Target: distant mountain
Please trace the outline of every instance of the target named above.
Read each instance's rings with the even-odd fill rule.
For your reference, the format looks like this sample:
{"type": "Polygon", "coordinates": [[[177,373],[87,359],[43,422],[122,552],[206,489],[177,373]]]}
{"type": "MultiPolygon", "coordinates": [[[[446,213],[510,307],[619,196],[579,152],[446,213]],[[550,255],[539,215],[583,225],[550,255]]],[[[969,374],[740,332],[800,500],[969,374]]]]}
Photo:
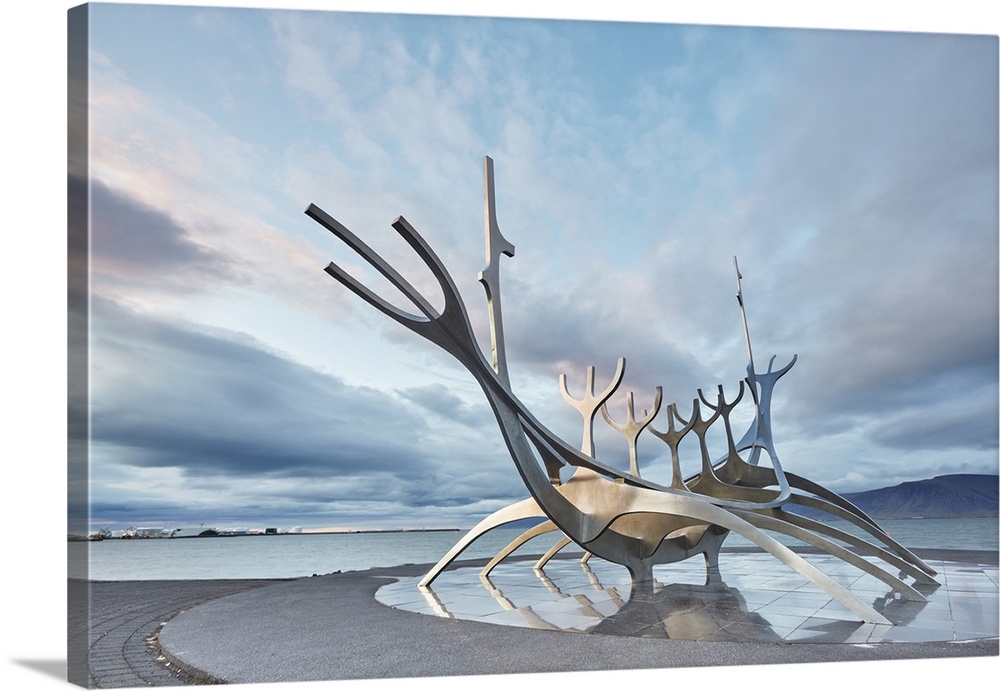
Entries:
{"type": "MultiPolygon", "coordinates": [[[[955,474],[938,476],[931,479],[902,483],[895,486],[855,493],[846,493],[841,495],[874,519],[988,517],[1000,515],[998,508],[998,483],[1000,479],[997,475],[955,474]]],[[[830,515],[794,505],[794,512],[815,518],[826,517],[830,515]]]]}

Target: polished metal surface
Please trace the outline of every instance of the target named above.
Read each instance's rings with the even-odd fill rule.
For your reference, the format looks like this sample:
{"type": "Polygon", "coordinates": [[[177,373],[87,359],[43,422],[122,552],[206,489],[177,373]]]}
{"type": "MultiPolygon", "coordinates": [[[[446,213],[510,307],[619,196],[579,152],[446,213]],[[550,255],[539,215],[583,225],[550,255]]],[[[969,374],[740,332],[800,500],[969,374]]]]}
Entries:
{"type": "Polygon", "coordinates": [[[418,583],[430,598],[433,584],[460,553],[486,531],[526,518],[542,518],[546,523],[512,541],[483,571],[484,579],[494,573],[502,560],[540,532],[562,531],[564,538],[535,565],[540,570],[565,545],[575,544],[585,551],[584,562],[592,555],[625,567],[631,577],[631,597],[637,601],[657,590],[652,568],[702,555],[709,579],[718,573],[720,548],[729,532],[738,533],[814,585],[861,621],[888,627],[893,622],[839,580],[776,540],[774,533],[797,537],[819,548],[842,564],[875,578],[909,601],[922,602],[923,592],[901,580],[907,577],[922,585],[936,585],[935,571],[893,540],[872,519],[838,495],[806,479],[784,472],[774,445],[770,415],[773,386],[795,364],[797,357],[777,371],[772,356],[766,372],[758,372],[753,364],[739,270],[734,258],[750,366],[736,396],[728,401],[721,385],[714,403],[699,390],[685,421],[676,402],[666,405],[667,430],[661,433],[651,426],[661,407],[661,388],[652,410],[636,420],[632,398],[628,396],[626,423],[617,423],[604,408],[622,381],[626,360],[621,358],[609,385],[599,394],[594,391],[595,367],[589,367],[583,397],[570,396],[564,374],[558,381],[563,396],[583,417],[583,436],[579,451],[545,427],[513,393],[508,375],[500,303],[499,256],[513,256],[513,246],[500,233],[496,220],[492,160],[484,159],[487,266],[479,275],[486,290],[490,321],[492,358],[488,361],[479,348],[466,307],[450,275],[424,238],[401,216],[391,225],[437,278],[445,301],[440,313],[388,263],[348,229],[313,204],[306,213],[337,236],[400,291],[416,315],[374,293],[334,262],[327,266],[329,274],[380,312],[453,355],[480,384],[529,496],[481,520],[418,583]],[[668,487],[640,478],[636,441],[645,428],[670,446],[674,475],[668,487]],[[625,436],[630,450],[630,472],[618,470],[595,457],[593,423],[597,410],[625,436]],[[800,518],[784,509],[795,504],[813,507],[861,526],[875,541],[863,540],[800,518]],[[701,470],[692,477],[681,477],[678,457],[680,441],[691,432],[698,440],[701,470]],[[744,397],[748,385],[755,410],[751,425],[739,441],[734,440],[729,414],[744,397]],[[714,458],[708,444],[708,430],[721,419],[726,431],[726,453],[714,458]],[[902,572],[899,577],[837,544],[833,538],[902,572]]]}

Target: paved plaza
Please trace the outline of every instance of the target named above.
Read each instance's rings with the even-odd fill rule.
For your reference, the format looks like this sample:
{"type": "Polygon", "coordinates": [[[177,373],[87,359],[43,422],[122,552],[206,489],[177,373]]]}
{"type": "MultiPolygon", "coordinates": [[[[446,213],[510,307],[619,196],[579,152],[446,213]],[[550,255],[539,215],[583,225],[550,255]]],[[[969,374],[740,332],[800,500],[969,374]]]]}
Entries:
{"type": "MultiPolygon", "coordinates": [[[[864,593],[900,626],[879,628],[853,621],[806,585],[788,582],[775,561],[750,552],[723,554],[722,583],[705,585],[705,569],[692,559],[690,576],[665,584],[646,601],[625,602],[627,576],[621,567],[594,563],[585,571],[576,558],[553,560],[540,578],[527,560],[512,561],[495,573],[490,586],[477,577],[486,560],[462,562],[436,582],[429,600],[414,584],[430,565],[410,565],[297,579],[233,594],[188,609],[167,622],[157,637],[161,653],[173,664],[206,681],[242,683],[555,672],[956,657],[997,655],[997,553],[939,551],[920,555],[942,568],[943,582],[918,608],[894,599],[883,586],[864,593]]],[[[854,583],[863,591],[868,582],[854,583]]]]}
{"type": "Polygon", "coordinates": [[[861,624],[794,573],[760,553],[724,553],[720,579],[706,583],[704,565],[696,559],[655,571],[659,586],[649,597],[628,601],[628,576],[623,568],[592,559],[584,568],[577,558],[555,559],[540,573],[533,570],[533,560],[512,560],[500,566],[486,582],[477,576],[485,560],[465,560],[443,574],[431,590],[420,592],[415,583],[430,565],[407,565],[281,581],[149,581],[74,583],[70,587],[90,589],[91,626],[71,632],[71,645],[89,647],[89,685],[102,688],[181,685],[196,683],[259,683],[337,679],[366,679],[844,661],[997,656],[997,552],[935,551],[921,553],[940,573],[941,586],[925,592],[927,603],[906,603],[863,575],[836,572],[835,564],[823,564],[899,625],[890,627],[861,624]]]}

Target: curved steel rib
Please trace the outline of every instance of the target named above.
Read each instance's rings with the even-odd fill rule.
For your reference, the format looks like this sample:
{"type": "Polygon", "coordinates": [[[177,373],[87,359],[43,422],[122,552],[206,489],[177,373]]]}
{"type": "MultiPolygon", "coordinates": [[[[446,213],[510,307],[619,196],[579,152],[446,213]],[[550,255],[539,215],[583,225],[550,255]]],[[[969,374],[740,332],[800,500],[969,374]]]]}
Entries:
{"type": "Polygon", "coordinates": [[[560,551],[572,543],[572,541],[569,537],[564,536],[547,551],[535,564],[533,569],[541,571],[548,562],[560,551]]]}
{"type": "MultiPolygon", "coordinates": [[[[533,498],[528,498],[500,510],[483,519],[450,549],[419,582],[420,586],[425,587],[431,584],[440,574],[449,565],[470,545],[480,537],[491,530],[521,519],[546,516],[538,504],[533,498]]],[[[483,570],[482,575],[487,576],[492,567],[483,570]]]]}
{"type": "Polygon", "coordinates": [[[524,531],[510,542],[493,557],[481,571],[480,575],[484,577],[488,577],[495,567],[516,550],[529,541],[537,536],[551,532],[560,530],[551,520],[547,520],[532,527],[524,531]]]}
{"type": "MultiPolygon", "coordinates": [[[[909,550],[893,539],[878,525],[862,519],[856,513],[844,509],[838,505],[817,497],[793,494],[789,502],[821,510],[851,523],[876,538],[907,562],[918,568],[931,580],[927,582],[937,583],[932,577],[938,573],[909,550]]],[[[789,476],[795,486],[795,476],[789,476]]]]}

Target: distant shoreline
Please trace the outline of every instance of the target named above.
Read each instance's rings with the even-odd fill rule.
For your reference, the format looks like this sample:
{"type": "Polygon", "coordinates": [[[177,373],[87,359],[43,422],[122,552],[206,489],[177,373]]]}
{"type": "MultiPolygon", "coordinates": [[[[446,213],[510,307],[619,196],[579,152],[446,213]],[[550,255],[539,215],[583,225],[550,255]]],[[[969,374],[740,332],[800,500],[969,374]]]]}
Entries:
{"type": "MultiPolygon", "coordinates": [[[[87,536],[68,534],[68,542],[88,542],[108,540],[186,539],[195,538],[236,537],[264,537],[308,535],[393,534],[424,533],[453,533],[466,532],[469,528],[446,528],[348,529],[313,529],[296,532],[231,532],[225,531],[212,534],[196,533],[165,535],[108,536],[98,537],[94,534],[87,536]]],[[[962,516],[921,516],[877,517],[876,521],[890,520],[894,521],[945,520],[964,520],[997,519],[999,514],[993,513],[962,516]]],[[[821,522],[829,522],[837,519],[826,519],[821,522]]]]}
{"type": "Polygon", "coordinates": [[[362,529],[340,530],[314,530],[298,532],[278,532],[274,533],[254,532],[242,532],[238,533],[218,532],[206,535],[202,533],[181,535],[135,536],[130,537],[116,536],[96,538],[94,536],[68,535],[68,542],[87,542],[109,540],[146,540],[206,538],[245,537],[268,537],[291,536],[326,535],[423,533],[463,532],[467,529],[457,528],[418,528],[412,529],[402,528],[400,529],[362,529]]]}
{"type": "Polygon", "coordinates": [[[217,535],[176,535],[175,538],[207,537],[249,537],[266,536],[270,537],[277,536],[316,535],[361,534],[378,534],[383,533],[387,534],[410,533],[453,532],[462,532],[466,529],[456,528],[421,528],[419,529],[362,529],[340,530],[313,530],[291,533],[287,532],[281,533],[241,533],[237,534],[227,533],[221,533],[217,535]]]}

